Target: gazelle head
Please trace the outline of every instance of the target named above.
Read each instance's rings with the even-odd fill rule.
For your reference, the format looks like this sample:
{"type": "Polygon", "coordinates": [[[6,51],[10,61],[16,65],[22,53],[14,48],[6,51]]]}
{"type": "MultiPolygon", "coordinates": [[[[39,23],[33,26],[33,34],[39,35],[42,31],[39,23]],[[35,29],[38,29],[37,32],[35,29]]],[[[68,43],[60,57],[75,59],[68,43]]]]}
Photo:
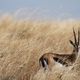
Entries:
{"type": "Polygon", "coordinates": [[[79,51],[79,47],[80,41],[79,43],[80,39],[80,32],[78,28],[78,36],[76,38],[76,34],[74,28],[73,29],[74,41],[74,43],[71,39],[70,42],[73,46],[73,53],[78,53],[79,51]]]}

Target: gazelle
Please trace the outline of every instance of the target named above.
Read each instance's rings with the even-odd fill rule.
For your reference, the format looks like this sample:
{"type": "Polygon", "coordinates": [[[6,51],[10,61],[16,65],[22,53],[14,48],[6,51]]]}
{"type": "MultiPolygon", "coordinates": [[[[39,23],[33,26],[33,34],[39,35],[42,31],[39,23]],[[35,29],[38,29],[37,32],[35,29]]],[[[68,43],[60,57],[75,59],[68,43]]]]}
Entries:
{"type": "Polygon", "coordinates": [[[73,65],[73,64],[77,58],[79,51],[79,46],[80,36],[80,32],[78,29],[78,37],[76,37],[76,34],[73,27],[74,41],[74,42],[71,40],[69,40],[73,47],[73,49],[72,54],[64,54],[50,53],[46,53],[41,56],[39,60],[40,65],[46,70],[48,66],[49,69],[51,69],[53,65],[55,65],[56,62],[61,64],[63,66],[67,66],[65,67],[69,66],[73,65]]]}

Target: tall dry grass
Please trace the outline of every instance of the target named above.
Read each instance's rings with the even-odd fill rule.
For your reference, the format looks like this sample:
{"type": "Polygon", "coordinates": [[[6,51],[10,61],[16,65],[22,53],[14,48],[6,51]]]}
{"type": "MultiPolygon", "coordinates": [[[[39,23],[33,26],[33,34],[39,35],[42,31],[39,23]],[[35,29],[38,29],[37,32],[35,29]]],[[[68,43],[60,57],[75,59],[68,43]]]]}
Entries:
{"type": "MultiPolygon", "coordinates": [[[[0,80],[77,80],[75,79],[79,80],[79,76],[80,70],[79,65],[78,65],[77,68],[73,67],[73,69],[69,71],[68,69],[62,68],[56,68],[55,66],[51,72],[49,71],[44,72],[43,69],[40,69],[38,61],[41,55],[45,53],[46,52],[55,52],[61,54],[65,53],[66,54],[71,54],[72,50],[72,46],[70,45],[69,40],[72,39],[73,41],[73,35],[72,31],[73,25],[76,31],[80,25],[80,22],[78,21],[53,21],[49,22],[45,21],[41,22],[42,21],[19,21],[15,20],[11,17],[5,17],[0,20],[0,80]],[[78,72],[75,71],[79,70],[78,71],[78,72]]],[[[77,63],[80,64],[80,63],[79,62],[77,63]]]]}

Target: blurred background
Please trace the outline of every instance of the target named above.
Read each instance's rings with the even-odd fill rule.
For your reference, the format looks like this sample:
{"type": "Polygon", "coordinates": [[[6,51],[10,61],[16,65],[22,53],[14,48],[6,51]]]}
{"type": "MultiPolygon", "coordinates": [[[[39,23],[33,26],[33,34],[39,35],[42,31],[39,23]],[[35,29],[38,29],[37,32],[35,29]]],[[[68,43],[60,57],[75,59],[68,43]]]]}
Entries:
{"type": "Polygon", "coordinates": [[[0,0],[0,15],[4,15],[2,14],[6,15],[4,16],[11,15],[18,19],[26,19],[29,20],[27,19],[35,20],[33,19],[38,20],[66,20],[64,19],[72,20],[76,20],[74,19],[79,20],[80,18],[80,0],[0,0]]]}

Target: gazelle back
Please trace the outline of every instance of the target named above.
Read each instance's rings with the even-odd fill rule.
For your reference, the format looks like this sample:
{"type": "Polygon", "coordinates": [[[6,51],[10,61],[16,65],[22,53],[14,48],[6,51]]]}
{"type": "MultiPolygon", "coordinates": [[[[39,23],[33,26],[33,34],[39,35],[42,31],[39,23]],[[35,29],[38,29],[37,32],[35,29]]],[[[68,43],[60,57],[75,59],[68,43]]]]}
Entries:
{"type": "Polygon", "coordinates": [[[69,40],[73,47],[72,53],[70,54],[65,54],[67,53],[62,54],[52,53],[46,53],[41,56],[39,60],[40,65],[46,70],[48,66],[49,69],[51,69],[54,64],[55,66],[55,62],[57,62],[63,65],[63,66],[67,66],[65,67],[69,66],[73,65],[73,64],[77,58],[79,50],[79,46],[80,42],[79,43],[80,39],[80,32],[78,29],[78,37],[77,37],[75,32],[73,27],[74,42],[71,40],[69,40]]]}

